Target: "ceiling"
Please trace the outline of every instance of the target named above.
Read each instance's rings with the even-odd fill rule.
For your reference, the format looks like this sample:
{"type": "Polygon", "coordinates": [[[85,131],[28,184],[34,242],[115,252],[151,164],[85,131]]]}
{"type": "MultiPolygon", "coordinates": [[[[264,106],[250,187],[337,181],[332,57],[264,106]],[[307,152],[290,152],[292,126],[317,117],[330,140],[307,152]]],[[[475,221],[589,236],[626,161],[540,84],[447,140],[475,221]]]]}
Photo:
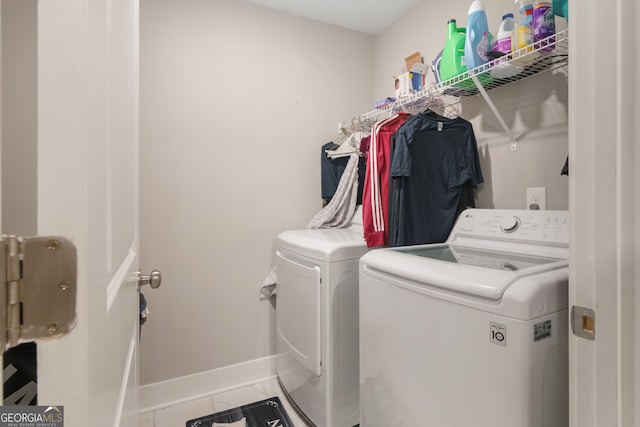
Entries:
{"type": "Polygon", "coordinates": [[[248,2],[294,15],[374,35],[379,33],[417,4],[419,0],[244,0],[248,2]]]}

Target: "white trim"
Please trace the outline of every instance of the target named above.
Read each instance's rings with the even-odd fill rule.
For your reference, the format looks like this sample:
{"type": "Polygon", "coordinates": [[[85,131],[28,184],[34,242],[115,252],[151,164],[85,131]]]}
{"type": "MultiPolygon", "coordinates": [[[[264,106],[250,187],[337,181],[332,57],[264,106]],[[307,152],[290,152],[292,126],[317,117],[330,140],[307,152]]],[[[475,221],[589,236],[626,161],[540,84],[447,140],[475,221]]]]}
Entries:
{"type": "Polygon", "coordinates": [[[107,306],[106,308],[108,314],[116,297],[130,270],[130,268],[136,259],[136,253],[131,247],[126,256],[109,282],[107,288],[107,306]]]}
{"type": "Polygon", "coordinates": [[[276,355],[224,367],[200,373],[140,386],[140,413],[145,413],[173,405],[182,403],[227,390],[260,382],[273,377],[276,375],[275,365],[276,355]]]}
{"type": "Polygon", "coordinates": [[[121,383],[120,391],[113,425],[115,427],[119,427],[121,422],[125,400],[129,384],[131,369],[134,359],[135,351],[137,342],[137,338],[136,334],[139,332],[139,328],[138,324],[135,324],[131,338],[124,371],[121,383]]]}

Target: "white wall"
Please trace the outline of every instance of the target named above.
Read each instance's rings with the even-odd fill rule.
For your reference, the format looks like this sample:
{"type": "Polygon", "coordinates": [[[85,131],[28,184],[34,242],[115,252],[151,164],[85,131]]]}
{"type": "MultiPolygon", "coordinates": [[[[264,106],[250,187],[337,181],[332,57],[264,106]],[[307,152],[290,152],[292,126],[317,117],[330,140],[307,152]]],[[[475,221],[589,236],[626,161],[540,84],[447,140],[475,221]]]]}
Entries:
{"type": "Polygon", "coordinates": [[[337,124],[371,108],[373,81],[373,37],[230,0],[141,0],[141,271],[161,269],[164,281],[158,291],[145,290],[151,313],[141,332],[141,384],[148,384],[261,358],[274,354],[274,309],[270,301],[258,301],[258,288],[272,266],[273,240],[281,230],[303,228],[320,206],[320,146],[337,135],[337,124]]]}
{"type": "MultiPolygon", "coordinates": [[[[476,97],[462,103],[461,115],[473,124],[477,140],[485,182],[477,193],[477,206],[484,208],[525,208],[526,187],[547,187],[547,209],[568,209],[568,179],[560,173],[568,152],[568,90],[566,69],[555,72],[548,72],[519,83],[493,90],[489,94],[519,142],[517,151],[510,151],[510,141],[492,112],[481,97],[476,97]]],[[[470,0],[453,0],[436,4],[423,0],[414,9],[377,36],[375,40],[374,81],[375,98],[380,99],[393,94],[393,77],[403,72],[404,58],[417,51],[421,52],[425,62],[430,64],[445,44],[448,18],[456,19],[458,27],[465,27],[470,0]]],[[[485,1],[490,30],[495,35],[504,13],[512,12],[518,17],[517,7],[507,1],[501,9],[493,2],[485,1]]],[[[566,28],[566,21],[562,18],[556,18],[557,31],[566,28]]],[[[433,82],[433,76],[429,72],[428,81],[433,82]]]]}

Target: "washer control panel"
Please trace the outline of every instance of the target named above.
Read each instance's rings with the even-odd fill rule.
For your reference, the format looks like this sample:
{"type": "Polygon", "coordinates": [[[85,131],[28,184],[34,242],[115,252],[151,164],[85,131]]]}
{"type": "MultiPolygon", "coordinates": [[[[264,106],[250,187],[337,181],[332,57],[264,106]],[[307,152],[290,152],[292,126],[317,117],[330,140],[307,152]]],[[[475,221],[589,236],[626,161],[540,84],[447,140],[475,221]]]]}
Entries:
{"type": "Polygon", "coordinates": [[[461,213],[451,234],[461,236],[468,235],[480,238],[488,238],[504,240],[511,240],[555,243],[568,246],[569,240],[569,222],[568,211],[526,210],[502,210],[480,209],[468,209],[461,213]]]}
{"type": "Polygon", "coordinates": [[[520,226],[521,224],[520,218],[516,216],[509,216],[503,220],[500,225],[500,230],[505,233],[511,233],[515,232],[520,226]]]}

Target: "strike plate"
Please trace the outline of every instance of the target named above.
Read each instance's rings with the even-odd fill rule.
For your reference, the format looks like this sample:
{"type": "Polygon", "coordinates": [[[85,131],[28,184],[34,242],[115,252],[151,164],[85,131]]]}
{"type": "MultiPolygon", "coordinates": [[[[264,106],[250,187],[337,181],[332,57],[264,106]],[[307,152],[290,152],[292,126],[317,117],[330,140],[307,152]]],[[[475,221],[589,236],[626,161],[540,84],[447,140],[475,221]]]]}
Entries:
{"type": "Polygon", "coordinates": [[[595,319],[596,319],[594,310],[588,308],[576,306],[572,306],[571,315],[571,325],[574,336],[575,335],[582,338],[593,341],[595,340],[595,319]]]}

